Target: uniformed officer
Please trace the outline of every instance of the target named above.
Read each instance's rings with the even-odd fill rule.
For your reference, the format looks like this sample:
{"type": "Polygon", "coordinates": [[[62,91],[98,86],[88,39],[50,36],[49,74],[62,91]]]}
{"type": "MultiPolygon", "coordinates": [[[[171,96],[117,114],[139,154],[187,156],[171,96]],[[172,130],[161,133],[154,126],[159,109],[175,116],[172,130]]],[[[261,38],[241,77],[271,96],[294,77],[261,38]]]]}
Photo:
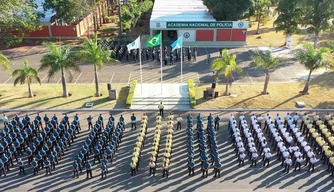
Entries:
{"type": "Polygon", "coordinates": [[[164,161],[163,166],[163,176],[162,177],[164,178],[166,174],[166,178],[168,178],[169,174],[169,162],[168,161],[164,161]]]}
{"type": "Polygon", "coordinates": [[[132,160],[130,164],[131,170],[131,176],[134,176],[136,173],[136,169],[137,165],[135,164],[138,162],[133,161],[132,160]]]}
{"type": "Polygon", "coordinates": [[[214,167],[215,173],[214,177],[217,177],[217,174],[219,178],[220,176],[221,166],[222,166],[219,160],[217,160],[219,159],[215,160],[214,167]]]}
{"type": "Polygon", "coordinates": [[[216,131],[219,130],[219,125],[220,117],[217,115],[214,120],[215,122],[214,128],[216,131]]]}
{"type": "Polygon", "coordinates": [[[101,179],[103,179],[104,175],[106,179],[107,177],[107,168],[106,164],[102,162],[100,169],[101,167],[101,179]]]}
{"type": "Polygon", "coordinates": [[[161,102],[158,107],[159,109],[159,114],[162,118],[163,116],[164,105],[161,103],[163,102],[161,102]]]}
{"type": "Polygon", "coordinates": [[[4,126],[8,124],[8,119],[6,115],[4,113],[2,119],[2,120],[4,124],[4,126]]]}
{"type": "Polygon", "coordinates": [[[152,159],[149,164],[149,175],[150,177],[152,173],[153,175],[154,177],[155,175],[156,169],[156,165],[154,161],[152,159]]]}
{"type": "Polygon", "coordinates": [[[78,168],[78,164],[76,160],[74,160],[73,165],[73,176],[74,178],[76,174],[78,178],[79,177],[78,168]]]}
{"type": "Polygon", "coordinates": [[[177,129],[176,130],[180,129],[181,131],[181,124],[182,120],[183,120],[181,116],[179,115],[177,118],[177,129]]]}
{"type": "Polygon", "coordinates": [[[0,159],[0,175],[1,177],[3,173],[5,177],[6,176],[6,172],[3,161],[0,159]]]}
{"type": "Polygon", "coordinates": [[[21,176],[22,172],[25,176],[24,163],[21,159],[22,158],[18,159],[18,164],[20,173],[19,173],[21,176]]]}
{"type": "Polygon", "coordinates": [[[195,163],[193,159],[192,158],[190,162],[188,162],[188,172],[189,172],[188,176],[191,176],[191,173],[193,177],[194,175],[194,171],[195,163]]]}
{"type": "Polygon", "coordinates": [[[49,174],[53,174],[51,172],[50,162],[48,158],[46,158],[44,162],[44,163],[46,170],[46,176],[49,172],[49,174]]]}
{"type": "Polygon", "coordinates": [[[308,172],[311,170],[312,167],[312,173],[314,171],[314,167],[316,162],[317,162],[317,160],[314,154],[313,155],[310,159],[310,162],[308,172]]]}
{"type": "Polygon", "coordinates": [[[92,174],[92,164],[88,162],[86,164],[86,172],[87,176],[86,179],[90,178],[89,177],[89,175],[91,179],[93,177],[92,174]]]}
{"type": "Polygon", "coordinates": [[[88,118],[87,117],[88,125],[88,130],[89,130],[93,127],[92,122],[93,118],[90,114],[88,118]]]}
{"type": "Polygon", "coordinates": [[[131,129],[133,129],[133,127],[136,131],[136,115],[135,117],[134,112],[131,117],[131,129]]]}
{"type": "Polygon", "coordinates": [[[285,160],[284,163],[285,161],[285,168],[283,172],[284,174],[286,170],[287,173],[289,173],[290,166],[292,165],[292,161],[289,155],[285,160]]]}
{"type": "Polygon", "coordinates": [[[294,171],[296,171],[296,170],[298,166],[300,172],[301,168],[301,165],[304,160],[302,157],[302,155],[300,155],[296,158],[296,162],[294,171]]]}
{"type": "Polygon", "coordinates": [[[36,175],[38,175],[39,168],[38,167],[38,163],[36,159],[34,158],[31,164],[32,164],[34,177],[36,175]]]}
{"type": "Polygon", "coordinates": [[[265,151],[264,158],[265,158],[264,161],[263,165],[264,167],[267,162],[267,166],[269,166],[270,158],[271,158],[271,154],[269,150],[266,152],[265,151]]]}
{"type": "Polygon", "coordinates": [[[209,176],[208,175],[208,172],[209,164],[206,160],[204,163],[203,161],[202,170],[202,176],[203,178],[205,173],[206,174],[205,177],[209,176]]]}

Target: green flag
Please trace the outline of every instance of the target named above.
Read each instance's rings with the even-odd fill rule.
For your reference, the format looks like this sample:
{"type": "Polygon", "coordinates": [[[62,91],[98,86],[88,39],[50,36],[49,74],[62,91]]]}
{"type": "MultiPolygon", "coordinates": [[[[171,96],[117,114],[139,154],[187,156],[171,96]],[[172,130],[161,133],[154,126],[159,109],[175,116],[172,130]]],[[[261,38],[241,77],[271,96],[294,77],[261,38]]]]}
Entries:
{"type": "Polygon", "coordinates": [[[146,44],[147,47],[151,47],[158,46],[161,44],[161,33],[158,34],[148,39],[147,43],[146,44]]]}

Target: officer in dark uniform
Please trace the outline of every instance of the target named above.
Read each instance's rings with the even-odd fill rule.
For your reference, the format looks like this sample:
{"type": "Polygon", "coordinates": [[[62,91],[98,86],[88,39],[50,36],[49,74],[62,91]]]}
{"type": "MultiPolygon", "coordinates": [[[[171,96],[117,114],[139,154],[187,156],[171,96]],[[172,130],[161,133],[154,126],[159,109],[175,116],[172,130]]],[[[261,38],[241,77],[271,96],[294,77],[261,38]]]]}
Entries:
{"type": "Polygon", "coordinates": [[[79,179],[78,167],[78,164],[76,160],[75,159],[72,165],[73,167],[73,176],[74,178],[76,174],[79,179]]]}
{"type": "Polygon", "coordinates": [[[133,127],[136,131],[136,115],[135,117],[134,112],[131,117],[131,129],[133,129],[133,127]]]}
{"type": "Polygon", "coordinates": [[[188,61],[191,61],[191,56],[192,52],[191,54],[191,48],[189,46],[188,51],[188,61]]]}
{"type": "Polygon", "coordinates": [[[5,177],[6,176],[6,172],[3,161],[0,159],[0,175],[1,177],[3,173],[5,177]]]}
{"type": "Polygon", "coordinates": [[[161,56],[162,52],[161,54],[161,50],[159,46],[157,53],[157,61],[160,62],[161,56]]]}
{"type": "Polygon", "coordinates": [[[156,60],[155,59],[156,51],[155,46],[152,50],[152,61],[156,60]]]}
{"type": "Polygon", "coordinates": [[[47,124],[50,123],[50,119],[47,115],[46,113],[43,119],[45,123],[45,126],[49,125],[47,124]]]}
{"type": "Polygon", "coordinates": [[[92,124],[93,117],[90,115],[89,116],[87,119],[88,123],[88,130],[90,130],[91,129],[93,125],[92,124]]]}
{"type": "Polygon", "coordinates": [[[146,56],[146,60],[149,60],[151,50],[149,49],[151,48],[146,48],[145,52],[146,56]]]}
{"type": "Polygon", "coordinates": [[[194,56],[193,61],[196,62],[197,54],[197,45],[194,49],[194,51],[193,58],[194,56]]]}
{"type": "Polygon", "coordinates": [[[193,177],[194,175],[194,171],[195,163],[192,159],[189,163],[188,161],[188,172],[189,172],[188,176],[191,176],[191,173],[193,177]]]}
{"type": "Polygon", "coordinates": [[[136,48],[133,52],[133,62],[136,62],[137,60],[137,50],[136,48]]]}
{"type": "Polygon", "coordinates": [[[102,180],[104,175],[106,179],[107,177],[107,168],[106,164],[102,162],[100,169],[101,167],[101,178],[102,180]]]}
{"type": "Polygon", "coordinates": [[[217,173],[219,178],[220,176],[221,166],[222,166],[220,162],[217,160],[215,160],[214,167],[215,173],[214,177],[217,177],[217,173]]]}
{"type": "Polygon", "coordinates": [[[168,63],[168,55],[166,53],[164,59],[164,64],[167,65],[168,63]]]}
{"type": "Polygon", "coordinates": [[[38,167],[38,163],[35,158],[34,158],[32,162],[33,172],[34,175],[38,175],[38,171],[39,171],[38,167]]]}
{"type": "Polygon", "coordinates": [[[172,52],[170,55],[170,65],[174,64],[174,54],[172,52]]]}
{"type": "Polygon", "coordinates": [[[50,162],[48,158],[46,158],[44,162],[46,170],[46,174],[47,176],[49,172],[50,176],[52,174],[51,171],[50,162]]]}
{"type": "Polygon", "coordinates": [[[86,179],[90,178],[89,177],[89,175],[91,179],[92,177],[92,164],[88,162],[86,164],[86,171],[87,175],[86,179]]]}
{"type": "Polygon", "coordinates": [[[24,164],[24,163],[20,158],[18,161],[19,171],[21,172],[19,173],[20,175],[23,174],[25,175],[24,164]]]}
{"type": "Polygon", "coordinates": [[[217,115],[214,120],[215,121],[215,125],[214,128],[216,131],[219,130],[219,125],[220,117],[217,115]]]}
{"type": "Polygon", "coordinates": [[[202,176],[203,178],[205,173],[206,174],[205,177],[209,176],[208,175],[208,172],[209,164],[206,160],[204,163],[203,161],[202,170],[202,176]]]}

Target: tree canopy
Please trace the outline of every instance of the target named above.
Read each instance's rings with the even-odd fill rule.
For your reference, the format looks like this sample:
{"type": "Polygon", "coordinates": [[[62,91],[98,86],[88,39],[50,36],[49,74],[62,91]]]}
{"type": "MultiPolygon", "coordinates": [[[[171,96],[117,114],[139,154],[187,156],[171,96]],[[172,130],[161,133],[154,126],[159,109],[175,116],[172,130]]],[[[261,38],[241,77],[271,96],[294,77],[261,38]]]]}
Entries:
{"type": "Polygon", "coordinates": [[[247,15],[247,13],[250,9],[252,2],[252,0],[203,0],[205,6],[206,5],[212,12],[212,14],[216,20],[221,21],[228,21],[239,20],[245,18],[247,15]]]}
{"type": "Polygon", "coordinates": [[[278,13],[278,18],[274,21],[274,25],[276,29],[276,31],[283,31],[285,35],[290,35],[301,32],[300,31],[299,25],[301,22],[303,13],[303,9],[299,2],[301,1],[299,0],[280,0],[277,7],[274,12],[278,13]]]}
{"type": "Polygon", "coordinates": [[[80,17],[85,16],[89,13],[90,13],[94,6],[95,1],[89,0],[45,0],[45,2],[43,6],[45,10],[47,10],[51,9],[55,12],[58,19],[63,22],[70,24],[78,22],[80,19],[80,17]]]}
{"type": "Polygon", "coordinates": [[[0,37],[2,37],[5,44],[9,47],[18,44],[22,42],[26,31],[34,31],[40,27],[40,18],[44,14],[37,12],[37,6],[33,0],[5,0],[0,2],[0,8],[1,11],[0,16],[0,37]]]}
{"type": "Polygon", "coordinates": [[[318,42],[321,31],[324,31],[329,29],[334,26],[330,22],[330,18],[331,20],[334,16],[334,1],[332,0],[302,0],[301,3],[303,3],[304,16],[302,20],[302,24],[307,27],[309,32],[314,34],[315,36],[314,43],[314,47],[317,47],[318,42]]]}
{"type": "Polygon", "coordinates": [[[137,0],[129,0],[128,5],[122,5],[121,9],[121,19],[123,30],[127,30],[136,25],[137,20],[139,19],[142,14],[147,12],[153,7],[153,3],[152,0],[145,0],[138,3],[137,0]]]}

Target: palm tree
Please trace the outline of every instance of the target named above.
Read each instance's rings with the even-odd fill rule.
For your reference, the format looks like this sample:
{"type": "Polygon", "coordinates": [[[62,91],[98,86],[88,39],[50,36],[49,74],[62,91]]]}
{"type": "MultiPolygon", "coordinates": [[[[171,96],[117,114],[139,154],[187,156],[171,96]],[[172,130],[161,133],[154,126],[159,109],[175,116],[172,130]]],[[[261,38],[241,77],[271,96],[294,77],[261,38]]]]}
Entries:
{"type": "Polygon", "coordinates": [[[252,57],[253,62],[256,67],[264,69],[265,71],[266,78],[265,79],[264,88],[262,92],[262,94],[269,94],[267,91],[268,86],[270,79],[270,75],[269,70],[275,67],[281,63],[284,59],[285,58],[275,57],[274,56],[273,57],[271,47],[270,50],[260,51],[255,53],[252,57]]]}
{"type": "Polygon", "coordinates": [[[91,40],[87,38],[85,39],[83,44],[80,48],[80,52],[79,56],[82,61],[88,63],[93,63],[94,67],[95,78],[95,82],[96,94],[95,92],[96,97],[98,97],[102,94],[100,94],[99,86],[98,71],[99,70],[105,65],[103,64],[112,64],[117,62],[118,61],[111,58],[111,57],[113,53],[111,50],[104,50],[98,43],[98,38],[96,32],[91,40]]]}
{"type": "Polygon", "coordinates": [[[26,60],[24,60],[23,68],[21,69],[17,69],[13,71],[12,76],[17,76],[17,77],[14,81],[14,86],[16,86],[19,82],[22,86],[26,81],[28,85],[28,97],[31,98],[33,97],[33,93],[31,87],[31,85],[33,81],[33,79],[36,79],[40,85],[41,83],[41,81],[39,77],[38,78],[38,73],[35,69],[30,67],[28,61],[26,60]]]}
{"type": "Polygon", "coordinates": [[[319,48],[314,48],[313,44],[308,43],[304,43],[303,46],[304,49],[298,51],[296,55],[297,60],[302,64],[309,70],[309,74],[303,90],[303,91],[299,92],[303,94],[308,94],[310,81],[311,76],[312,72],[320,68],[330,65],[330,61],[328,60],[328,56],[330,52],[330,49],[328,48],[323,47],[319,48]]]}
{"type": "Polygon", "coordinates": [[[222,74],[224,74],[226,81],[226,87],[224,96],[225,95],[230,95],[229,90],[229,86],[230,82],[232,83],[230,79],[233,72],[235,71],[240,74],[242,73],[242,68],[236,65],[236,54],[230,55],[229,55],[227,50],[225,48],[222,53],[223,58],[218,58],[213,61],[211,65],[211,69],[214,71],[216,71],[215,76],[215,80],[217,81],[222,74]]]}
{"type": "Polygon", "coordinates": [[[11,61],[6,58],[6,56],[4,56],[0,51],[0,67],[2,67],[4,71],[7,71],[5,72],[10,73],[10,66],[12,63],[11,61]]]}
{"type": "Polygon", "coordinates": [[[47,47],[49,52],[41,58],[41,65],[39,69],[39,71],[49,70],[48,71],[48,80],[52,79],[57,72],[61,72],[61,79],[63,91],[63,97],[68,97],[68,92],[66,83],[65,72],[69,74],[69,79],[70,83],[73,77],[72,73],[73,71],[78,72],[80,72],[80,69],[78,65],[77,66],[78,60],[77,55],[73,52],[71,47],[65,46],[61,47],[57,47],[55,44],[49,42],[42,44],[47,47]]]}

